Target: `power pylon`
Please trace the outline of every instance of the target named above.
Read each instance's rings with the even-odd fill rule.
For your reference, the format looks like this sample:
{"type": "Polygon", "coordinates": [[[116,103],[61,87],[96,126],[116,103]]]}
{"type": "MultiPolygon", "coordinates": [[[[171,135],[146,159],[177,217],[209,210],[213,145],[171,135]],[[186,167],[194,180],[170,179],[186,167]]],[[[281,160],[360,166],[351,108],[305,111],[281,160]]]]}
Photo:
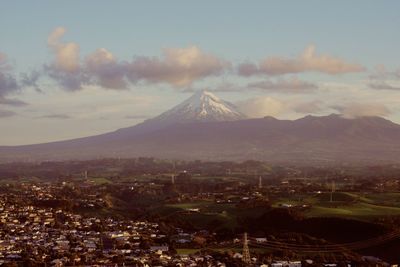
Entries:
{"type": "Polygon", "coordinates": [[[175,182],[176,170],[176,165],[174,160],[173,165],[173,173],[171,177],[171,182],[174,186],[175,182]]]}
{"type": "Polygon", "coordinates": [[[332,181],[331,186],[330,203],[331,202],[333,202],[333,195],[336,190],[336,188],[335,181],[332,181]]]}
{"type": "Polygon", "coordinates": [[[243,245],[242,260],[246,265],[251,264],[251,260],[250,255],[248,244],[247,232],[244,233],[243,241],[243,245]]]}

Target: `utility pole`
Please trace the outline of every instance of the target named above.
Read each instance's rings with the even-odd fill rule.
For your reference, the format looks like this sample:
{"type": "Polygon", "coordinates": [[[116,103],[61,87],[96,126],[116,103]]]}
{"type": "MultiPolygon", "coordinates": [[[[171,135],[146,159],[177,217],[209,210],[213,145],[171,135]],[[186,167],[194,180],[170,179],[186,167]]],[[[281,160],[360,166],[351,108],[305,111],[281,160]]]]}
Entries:
{"type": "Polygon", "coordinates": [[[331,186],[330,203],[331,202],[333,202],[333,194],[335,191],[335,181],[332,181],[331,186]]]}
{"type": "Polygon", "coordinates": [[[262,189],[262,178],[263,177],[259,176],[259,180],[258,187],[260,189],[262,189]]]}
{"type": "Polygon", "coordinates": [[[175,179],[176,171],[175,160],[173,163],[173,173],[171,177],[171,183],[174,184],[175,184],[175,179]]]}
{"type": "Polygon", "coordinates": [[[250,251],[249,253],[248,241],[247,232],[244,233],[243,241],[243,245],[242,260],[246,265],[249,264],[251,264],[250,251]]]}

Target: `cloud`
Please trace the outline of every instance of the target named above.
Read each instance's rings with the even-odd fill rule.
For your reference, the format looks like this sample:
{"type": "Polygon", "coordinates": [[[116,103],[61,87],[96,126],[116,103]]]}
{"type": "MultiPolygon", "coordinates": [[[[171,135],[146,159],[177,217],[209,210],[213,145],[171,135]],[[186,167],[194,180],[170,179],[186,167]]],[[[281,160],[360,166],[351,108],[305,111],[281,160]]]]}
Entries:
{"type": "Polygon", "coordinates": [[[356,72],[361,72],[365,70],[363,66],[356,64],[348,63],[339,58],[336,58],[329,55],[319,55],[315,53],[315,45],[309,45],[303,52],[303,53],[296,58],[270,57],[263,60],[257,65],[250,62],[243,63],[238,66],[238,74],[244,76],[248,76],[260,74],[271,75],[281,75],[293,73],[312,72],[320,72],[328,74],[340,74],[356,72]]]}
{"type": "Polygon", "coordinates": [[[228,82],[223,82],[219,84],[214,86],[209,86],[198,88],[200,87],[195,87],[189,86],[181,90],[180,91],[184,93],[201,91],[202,90],[210,91],[211,92],[240,92],[245,91],[246,87],[247,86],[243,86],[236,84],[235,84],[228,82]]]}
{"type": "Polygon", "coordinates": [[[12,111],[6,110],[1,110],[0,108],[0,118],[10,117],[16,115],[16,113],[12,111]]]}
{"type": "Polygon", "coordinates": [[[387,116],[391,114],[391,112],[386,106],[382,104],[370,103],[348,103],[344,105],[334,106],[332,108],[340,112],[344,117],[349,118],[354,118],[368,116],[381,116],[383,117],[387,116]]]}
{"type": "Polygon", "coordinates": [[[73,91],[79,90],[82,88],[82,84],[88,81],[88,79],[85,74],[82,70],[80,63],[79,50],[79,45],[73,42],[65,43],[61,42],[61,38],[65,35],[66,29],[62,27],[57,27],[49,36],[47,42],[49,48],[54,55],[54,59],[52,63],[48,65],[44,65],[44,70],[47,75],[51,78],[58,82],[61,87],[66,90],[73,91]]]}
{"type": "Polygon", "coordinates": [[[295,113],[306,114],[316,114],[324,112],[325,108],[324,103],[319,100],[305,101],[301,99],[285,99],[285,102],[278,99],[267,96],[261,96],[259,97],[251,98],[246,100],[237,102],[236,105],[240,111],[250,117],[254,118],[258,118],[268,116],[296,116],[295,113]]]}
{"type": "Polygon", "coordinates": [[[8,71],[12,68],[11,67],[8,63],[8,60],[7,55],[1,52],[0,53],[0,71],[8,71]]]}
{"type": "Polygon", "coordinates": [[[156,57],[138,56],[133,58],[132,62],[118,62],[112,54],[107,50],[103,48],[86,57],[84,66],[86,72],[96,83],[103,87],[110,88],[126,88],[126,79],[132,83],[143,82],[151,84],[156,83],[166,83],[178,87],[190,86],[195,81],[211,76],[220,75],[225,69],[229,67],[229,63],[211,54],[205,53],[195,46],[185,48],[167,48],[163,50],[163,54],[162,58],[156,57]]]}
{"type": "Polygon", "coordinates": [[[29,105],[26,102],[16,99],[5,98],[0,96],[0,104],[5,105],[14,106],[16,107],[29,105]]]}
{"type": "Polygon", "coordinates": [[[75,75],[70,73],[58,71],[48,66],[43,67],[47,73],[49,77],[58,82],[58,83],[61,87],[63,89],[67,91],[77,91],[82,89],[84,84],[89,84],[89,77],[88,77],[84,74],[86,73],[80,72],[75,75]]]}
{"type": "Polygon", "coordinates": [[[374,70],[369,76],[369,77],[371,81],[368,85],[371,89],[380,90],[400,90],[400,85],[393,85],[391,84],[395,83],[399,84],[400,80],[400,69],[396,70],[389,70],[383,65],[377,65],[374,70]]]}
{"type": "Polygon", "coordinates": [[[186,48],[167,48],[163,50],[163,57],[146,57],[142,56],[134,58],[132,62],[128,66],[128,77],[132,83],[142,80],[151,83],[167,83],[174,86],[181,87],[190,85],[196,80],[202,79],[209,76],[215,76],[221,74],[230,65],[227,62],[211,54],[205,53],[195,46],[191,46],[186,48]]]}
{"type": "Polygon", "coordinates": [[[369,84],[369,87],[373,89],[380,90],[400,90],[400,86],[395,86],[391,85],[384,81],[380,81],[378,82],[374,82],[369,84]]]}
{"type": "Polygon", "coordinates": [[[17,81],[12,75],[5,73],[0,72],[0,96],[4,96],[8,94],[13,93],[19,90],[20,89],[18,85],[17,81]]]}
{"type": "Polygon", "coordinates": [[[242,63],[238,65],[237,70],[238,74],[245,77],[250,76],[257,74],[261,74],[261,72],[259,68],[256,64],[249,62],[245,62],[247,63],[242,63]]]}
{"type": "Polygon", "coordinates": [[[381,64],[376,66],[375,67],[373,71],[369,76],[370,79],[373,80],[396,79],[399,79],[400,77],[400,69],[394,70],[388,70],[385,65],[381,64]]]}
{"type": "Polygon", "coordinates": [[[8,62],[6,54],[0,53],[0,97],[3,97],[9,94],[14,93],[20,90],[20,88],[17,81],[15,77],[10,73],[12,69],[8,62]]]}
{"type": "Polygon", "coordinates": [[[384,117],[391,114],[391,110],[385,105],[377,103],[361,103],[351,102],[340,105],[327,105],[322,101],[318,99],[307,101],[303,99],[286,99],[282,101],[278,99],[267,96],[262,96],[258,97],[252,98],[235,103],[239,110],[251,118],[259,118],[267,116],[280,117],[278,116],[291,117],[296,117],[296,114],[320,114],[329,112],[331,113],[332,109],[336,111],[346,118],[355,118],[367,116],[375,116],[384,117]]]}
{"type": "Polygon", "coordinates": [[[35,70],[29,73],[22,73],[21,75],[20,84],[21,82],[21,87],[33,87],[38,92],[42,92],[38,84],[38,82],[41,76],[41,72],[35,70]]]}
{"type": "Polygon", "coordinates": [[[298,79],[297,77],[293,77],[286,79],[266,80],[255,82],[250,83],[246,85],[241,85],[235,84],[228,82],[224,82],[220,84],[213,87],[201,88],[192,87],[190,86],[181,91],[183,92],[195,92],[204,89],[208,91],[217,92],[243,92],[253,90],[257,90],[274,92],[281,93],[306,93],[311,92],[317,89],[318,87],[316,84],[298,79]]]}
{"type": "Polygon", "coordinates": [[[257,97],[237,102],[236,105],[240,111],[250,117],[257,118],[268,116],[276,116],[282,113],[286,109],[286,105],[282,102],[276,99],[269,97],[257,97]]]}
{"type": "Polygon", "coordinates": [[[37,117],[37,118],[41,118],[56,119],[68,119],[72,118],[68,115],[64,114],[48,114],[50,115],[45,115],[37,117]]]}
{"type": "Polygon", "coordinates": [[[273,91],[285,93],[301,93],[313,91],[318,88],[317,85],[309,82],[303,81],[297,78],[297,77],[293,77],[289,79],[280,79],[276,81],[267,80],[248,84],[247,88],[252,88],[270,91],[273,91]]]}
{"type": "Polygon", "coordinates": [[[117,89],[122,89],[127,88],[127,80],[134,84],[139,82],[150,83],[166,83],[178,87],[189,86],[195,81],[210,76],[220,75],[226,69],[231,65],[229,63],[211,54],[204,52],[194,45],[186,48],[164,48],[162,57],[135,56],[131,62],[123,61],[118,61],[112,53],[104,48],[100,48],[85,57],[83,61],[80,60],[80,53],[79,44],[72,42],[62,42],[62,38],[67,30],[62,27],[58,27],[48,37],[48,46],[54,55],[54,61],[43,67],[48,76],[58,82],[63,89],[71,91],[82,89],[82,85],[98,85],[104,88],[117,89]]]}
{"type": "Polygon", "coordinates": [[[143,119],[147,119],[150,117],[147,115],[128,115],[124,117],[127,119],[131,119],[138,120],[143,119]]]}
{"type": "Polygon", "coordinates": [[[113,54],[104,48],[100,48],[93,53],[89,55],[85,58],[85,68],[87,72],[92,78],[93,83],[105,88],[119,89],[126,88],[127,84],[125,80],[126,68],[126,64],[122,63],[118,63],[113,54]]]}
{"type": "MultiPolygon", "coordinates": [[[[20,92],[21,88],[17,80],[11,72],[12,68],[8,63],[7,57],[4,53],[0,53],[0,105],[6,105],[18,107],[19,106],[24,106],[28,104],[18,99],[11,99],[7,96],[20,92]]],[[[13,115],[11,111],[2,111],[3,118],[6,114],[13,115]]]]}
{"type": "Polygon", "coordinates": [[[59,71],[70,73],[76,73],[80,70],[79,55],[79,45],[73,42],[65,43],[62,42],[61,39],[64,35],[66,31],[66,29],[62,27],[58,27],[49,35],[47,43],[49,47],[55,56],[54,62],[52,63],[52,67],[59,71]]]}
{"type": "Polygon", "coordinates": [[[313,101],[297,103],[298,104],[293,104],[292,107],[293,111],[304,114],[314,114],[319,113],[323,111],[323,108],[321,107],[322,103],[322,101],[318,100],[313,100],[313,101]]]}
{"type": "MultiPolygon", "coordinates": [[[[9,98],[9,95],[20,93],[23,89],[24,81],[18,81],[13,74],[13,70],[12,66],[8,64],[8,60],[6,54],[0,52],[0,105],[5,105],[17,107],[29,105],[27,103],[21,100],[13,98],[9,98]]],[[[16,114],[9,111],[2,111],[3,117],[7,114],[12,115],[16,114]]]]}

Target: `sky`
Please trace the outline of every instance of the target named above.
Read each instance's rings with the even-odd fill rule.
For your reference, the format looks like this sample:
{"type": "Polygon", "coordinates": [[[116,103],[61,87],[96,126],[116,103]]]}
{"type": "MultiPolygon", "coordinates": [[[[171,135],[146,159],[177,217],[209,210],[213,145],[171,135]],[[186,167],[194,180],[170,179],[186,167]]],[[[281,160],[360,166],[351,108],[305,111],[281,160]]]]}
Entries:
{"type": "Polygon", "coordinates": [[[134,125],[163,112],[187,98],[196,90],[206,89],[235,104],[249,117],[273,116],[282,119],[296,119],[310,114],[320,116],[337,113],[349,118],[364,116],[381,116],[400,124],[400,1],[349,1],[130,1],[33,1],[3,0],[0,12],[0,145],[16,145],[48,142],[98,134],[134,125]]]}

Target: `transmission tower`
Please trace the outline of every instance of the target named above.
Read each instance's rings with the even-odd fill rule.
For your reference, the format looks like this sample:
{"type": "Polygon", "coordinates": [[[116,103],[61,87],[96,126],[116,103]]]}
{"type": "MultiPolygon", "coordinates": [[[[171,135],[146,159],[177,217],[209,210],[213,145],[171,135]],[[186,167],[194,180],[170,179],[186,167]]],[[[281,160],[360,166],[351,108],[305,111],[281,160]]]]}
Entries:
{"type": "Polygon", "coordinates": [[[330,202],[333,202],[333,195],[336,190],[336,187],[334,179],[331,184],[331,189],[330,198],[330,202]]]}
{"type": "Polygon", "coordinates": [[[243,242],[243,247],[242,260],[247,266],[247,264],[251,264],[251,260],[250,255],[248,244],[247,232],[244,233],[243,242]]]}
{"type": "Polygon", "coordinates": [[[174,160],[173,165],[173,173],[171,177],[171,182],[174,186],[175,182],[176,170],[176,165],[174,160]]]}

